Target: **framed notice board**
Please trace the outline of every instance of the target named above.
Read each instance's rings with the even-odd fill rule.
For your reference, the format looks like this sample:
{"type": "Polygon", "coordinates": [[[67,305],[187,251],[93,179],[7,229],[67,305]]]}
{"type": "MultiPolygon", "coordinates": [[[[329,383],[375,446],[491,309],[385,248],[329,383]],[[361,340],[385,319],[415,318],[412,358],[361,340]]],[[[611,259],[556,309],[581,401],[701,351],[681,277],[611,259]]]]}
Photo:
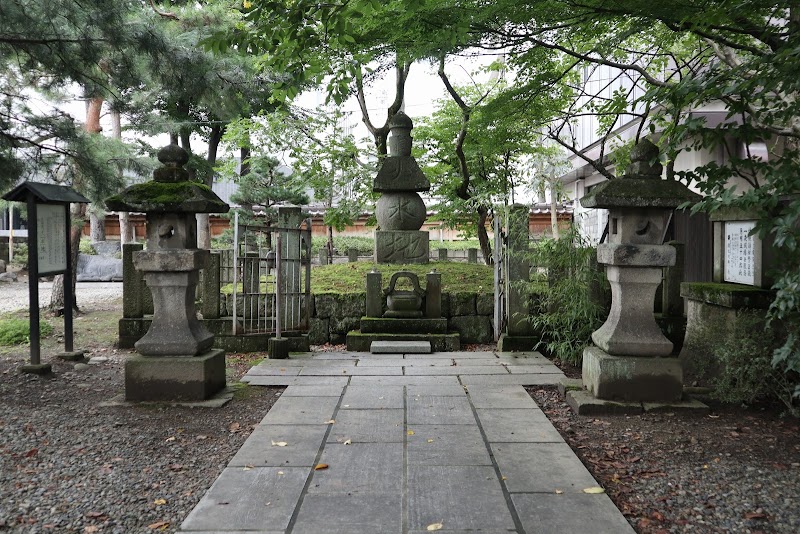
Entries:
{"type": "Polygon", "coordinates": [[[63,274],[67,269],[68,254],[67,247],[68,242],[65,237],[67,233],[67,225],[66,208],[64,204],[37,204],[37,251],[39,275],[63,274]]]}

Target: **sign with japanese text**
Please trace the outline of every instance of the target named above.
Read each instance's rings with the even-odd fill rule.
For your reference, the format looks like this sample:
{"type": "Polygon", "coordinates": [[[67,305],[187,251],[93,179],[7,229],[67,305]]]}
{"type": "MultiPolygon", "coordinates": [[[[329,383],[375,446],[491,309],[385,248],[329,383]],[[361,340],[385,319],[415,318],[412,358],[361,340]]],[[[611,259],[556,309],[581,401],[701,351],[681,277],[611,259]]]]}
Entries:
{"type": "Polygon", "coordinates": [[[755,250],[757,237],[749,233],[755,228],[755,221],[725,222],[725,250],[724,281],[751,285],[755,285],[756,263],[756,257],[755,250]]]}
{"type": "Polygon", "coordinates": [[[66,271],[67,263],[66,218],[65,206],[61,204],[37,204],[36,211],[37,236],[36,251],[38,259],[38,270],[40,275],[62,273],[66,271]]]}

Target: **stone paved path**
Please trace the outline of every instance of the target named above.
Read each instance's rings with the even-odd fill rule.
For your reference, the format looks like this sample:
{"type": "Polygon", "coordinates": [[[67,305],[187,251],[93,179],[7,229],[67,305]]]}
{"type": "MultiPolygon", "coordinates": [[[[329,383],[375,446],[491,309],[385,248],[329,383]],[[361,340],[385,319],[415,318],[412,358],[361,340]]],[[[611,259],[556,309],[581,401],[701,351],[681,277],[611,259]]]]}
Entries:
{"type": "Polygon", "coordinates": [[[436,530],[450,534],[472,532],[563,533],[584,532],[616,534],[634,532],[606,494],[584,494],[583,489],[598,485],[525,390],[522,385],[555,384],[563,375],[558,368],[537,353],[454,352],[421,355],[348,353],[311,353],[288,360],[267,360],[250,370],[244,380],[254,385],[285,385],[289,386],[182,525],[181,532],[249,532],[299,534],[360,534],[421,533],[436,530]]]}

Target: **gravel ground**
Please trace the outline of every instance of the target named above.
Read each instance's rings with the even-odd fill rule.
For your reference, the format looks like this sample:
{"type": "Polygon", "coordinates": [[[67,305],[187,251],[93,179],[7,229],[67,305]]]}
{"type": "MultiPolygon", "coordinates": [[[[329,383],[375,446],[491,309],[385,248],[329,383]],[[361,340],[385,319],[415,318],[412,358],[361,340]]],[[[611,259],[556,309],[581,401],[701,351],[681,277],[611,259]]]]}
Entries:
{"type": "MultiPolygon", "coordinates": [[[[109,303],[122,298],[122,282],[76,282],[76,299],[80,308],[86,304],[109,303]]],[[[15,311],[29,308],[29,289],[26,277],[20,277],[18,282],[0,282],[0,313],[15,311]]],[[[53,282],[39,282],[39,295],[40,307],[45,307],[49,305],[53,282]]]]}
{"type": "MultiPolygon", "coordinates": [[[[116,350],[105,342],[81,344],[92,357],[89,364],[75,364],[42,357],[53,365],[54,374],[46,378],[18,373],[16,369],[29,356],[26,345],[0,355],[0,532],[29,533],[96,533],[174,532],[281,393],[283,388],[239,386],[233,400],[220,409],[137,405],[105,406],[101,405],[123,393],[124,361],[132,352],[116,350]]],[[[95,328],[84,337],[92,337],[97,328],[109,328],[121,314],[120,298],[107,303],[108,293],[98,291],[83,303],[84,313],[78,323],[82,329],[95,328]]],[[[240,385],[237,380],[264,354],[227,354],[228,385],[240,385]]]]}
{"type": "Polygon", "coordinates": [[[706,533],[800,533],[800,420],[781,417],[778,407],[755,408],[715,405],[710,415],[667,413],[632,416],[579,417],[573,413],[554,388],[537,388],[528,389],[564,437],[639,533],[701,532],[706,533]]]}

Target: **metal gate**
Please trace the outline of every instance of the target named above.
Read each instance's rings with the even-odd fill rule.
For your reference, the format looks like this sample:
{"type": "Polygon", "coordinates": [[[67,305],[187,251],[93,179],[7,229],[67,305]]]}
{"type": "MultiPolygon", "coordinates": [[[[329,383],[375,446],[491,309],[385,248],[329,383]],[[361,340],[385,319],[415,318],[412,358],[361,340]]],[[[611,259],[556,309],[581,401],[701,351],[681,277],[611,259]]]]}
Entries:
{"type": "Polygon", "coordinates": [[[282,332],[307,331],[310,323],[310,268],[311,246],[311,219],[304,220],[298,228],[287,228],[270,225],[239,224],[238,212],[234,219],[232,330],[234,335],[260,334],[274,334],[279,338],[282,332]]]}

